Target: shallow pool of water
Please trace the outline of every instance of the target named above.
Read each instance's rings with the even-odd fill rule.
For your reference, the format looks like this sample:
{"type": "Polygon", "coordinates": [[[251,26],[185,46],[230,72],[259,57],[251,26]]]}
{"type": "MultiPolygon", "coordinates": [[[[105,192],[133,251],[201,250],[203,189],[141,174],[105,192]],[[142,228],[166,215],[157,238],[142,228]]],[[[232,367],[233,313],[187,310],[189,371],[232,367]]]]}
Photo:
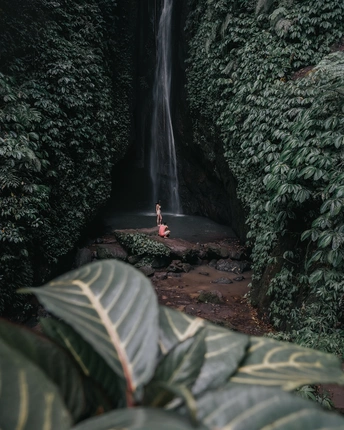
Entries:
{"type": "MultiPolygon", "coordinates": [[[[192,242],[202,242],[202,243],[229,238],[235,238],[237,237],[231,227],[219,224],[207,218],[199,216],[183,215],[177,215],[169,213],[163,213],[163,222],[166,222],[171,232],[171,238],[180,238],[192,242]]],[[[131,229],[150,228],[156,226],[156,216],[155,212],[142,212],[138,211],[122,212],[108,211],[104,216],[104,223],[107,229],[131,229]]]]}

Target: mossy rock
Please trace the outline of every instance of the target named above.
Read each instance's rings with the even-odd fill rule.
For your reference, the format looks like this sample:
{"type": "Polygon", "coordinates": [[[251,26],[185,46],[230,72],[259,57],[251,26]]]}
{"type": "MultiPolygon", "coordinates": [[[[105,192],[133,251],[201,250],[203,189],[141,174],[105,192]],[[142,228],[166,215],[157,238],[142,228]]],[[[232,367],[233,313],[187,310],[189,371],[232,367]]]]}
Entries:
{"type": "Polygon", "coordinates": [[[121,245],[127,250],[129,254],[135,255],[155,257],[170,257],[170,249],[163,244],[153,239],[147,235],[142,233],[137,233],[115,232],[116,238],[121,245]]]}

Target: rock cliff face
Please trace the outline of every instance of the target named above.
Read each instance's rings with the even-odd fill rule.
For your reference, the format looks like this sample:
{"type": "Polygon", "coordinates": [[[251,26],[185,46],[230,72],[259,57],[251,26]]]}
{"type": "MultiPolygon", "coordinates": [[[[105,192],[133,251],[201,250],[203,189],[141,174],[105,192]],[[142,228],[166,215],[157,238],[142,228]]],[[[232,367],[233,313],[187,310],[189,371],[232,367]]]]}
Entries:
{"type": "Polygon", "coordinates": [[[236,183],[223,156],[223,147],[214,124],[211,130],[206,130],[207,125],[203,127],[202,139],[197,134],[193,125],[198,122],[198,127],[202,128],[202,117],[195,112],[191,114],[188,107],[188,95],[185,90],[186,80],[186,62],[188,54],[188,36],[185,30],[185,20],[190,12],[187,2],[180,0],[175,0],[175,44],[177,48],[175,55],[175,68],[173,72],[176,98],[175,103],[175,128],[178,144],[179,166],[182,202],[184,211],[189,214],[197,214],[206,216],[218,222],[231,225],[233,229],[241,240],[245,239],[246,232],[245,227],[245,214],[242,206],[236,195],[236,183]]]}
{"type": "MultiPolygon", "coordinates": [[[[245,214],[241,204],[236,195],[236,183],[224,159],[222,144],[217,135],[215,127],[209,131],[204,130],[203,135],[208,137],[206,143],[195,134],[194,123],[202,124],[202,117],[190,112],[188,108],[187,94],[185,89],[186,79],[186,63],[188,48],[187,35],[184,30],[186,18],[189,12],[187,2],[180,0],[174,0],[173,29],[172,94],[172,112],[177,152],[181,202],[184,213],[189,214],[206,216],[218,222],[230,225],[242,241],[245,239],[245,214]]],[[[159,2],[152,0],[139,4],[139,16],[137,32],[137,65],[136,86],[134,143],[126,158],[116,167],[113,177],[113,199],[122,206],[130,207],[133,202],[146,210],[151,201],[150,181],[148,169],[148,155],[149,151],[152,104],[152,90],[155,67],[155,39],[159,14],[159,2]],[[121,188],[115,186],[121,182],[129,185],[121,188]]]]}

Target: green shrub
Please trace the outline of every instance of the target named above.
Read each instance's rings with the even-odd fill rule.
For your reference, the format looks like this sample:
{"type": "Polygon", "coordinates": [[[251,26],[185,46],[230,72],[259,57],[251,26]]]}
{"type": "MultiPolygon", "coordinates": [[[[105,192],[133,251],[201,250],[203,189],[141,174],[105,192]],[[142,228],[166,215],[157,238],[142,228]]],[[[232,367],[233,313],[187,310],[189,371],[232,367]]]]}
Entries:
{"type": "Polygon", "coordinates": [[[128,250],[130,254],[148,257],[170,257],[170,250],[165,245],[154,240],[149,239],[148,235],[141,233],[120,233],[116,232],[116,237],[123,247],[128,250]]]}

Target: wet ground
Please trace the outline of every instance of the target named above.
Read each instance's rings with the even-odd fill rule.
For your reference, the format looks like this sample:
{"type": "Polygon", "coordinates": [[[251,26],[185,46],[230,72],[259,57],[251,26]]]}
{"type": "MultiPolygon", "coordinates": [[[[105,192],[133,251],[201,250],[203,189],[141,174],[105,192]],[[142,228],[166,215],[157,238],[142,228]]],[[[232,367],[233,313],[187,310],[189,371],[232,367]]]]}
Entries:
{"type": "MultiPolygon", "coordinates": [[[[247,271],[242,274],[243,279],[232,273],[218,271],[207,264],[192,267],[189,273],[167,273],[162,270],[150,278],[158,297],[159,303],[189,314],[203,318],[228,328],[250,335],[260,336],[273,331],[273,327],[267,322],[258,317],[256,309],[250,306],[247,296],[252,275],[252,271],[247,271]],[[201,292],[213,292],[221,298],[220,303],[206,303],[199,301],[201,292]],[[223,277],[229,278],[233,283],[227,284],[215,283],[218,279],[223,277]]],[[[230,227],[218,224],[204,217],[163,214],[163,221],[169,225],[172,237],[179,238],[195,243],[204,243],[226,239],[233,239],[237,237],[230,227]]],[[[104,218],[104,222],[108,230],[121,229],[132,229],[149,228],[156,225],[156,217],[154,212],[130,212],[114,213],[110,211],[104,218]]],[[[319,387],[319,391],[325,391],[332,400],[336,409],[344,414],[344,388],[333,384],[328,384],[319,387]]]]}
{"type": "Polygon", "coordinates": [[[249,290],[248,284],[251,280],[252,272],[244,272],[242,276],[231,273],[218,271],[214,268],[207,265],[201,265],[199,266],[194,266],[190,272],[186,273],[169,273],[166,279],[161,279],[161,273],[157,273],[151,280],[155,288],[160,303],[191,315],[200,317],[240,332],[252,335],[262,335],[272,330],[272,327],[258,318],[256,310],[250,306],[246,297],[249,290]],[[204,292],[213,292],[215,299],[220,303],[205,303],[199,300],[204,292]],[[224,277],[229,279],[233,282],[229,284],[216,283],[216,281],[224,277]]]}

